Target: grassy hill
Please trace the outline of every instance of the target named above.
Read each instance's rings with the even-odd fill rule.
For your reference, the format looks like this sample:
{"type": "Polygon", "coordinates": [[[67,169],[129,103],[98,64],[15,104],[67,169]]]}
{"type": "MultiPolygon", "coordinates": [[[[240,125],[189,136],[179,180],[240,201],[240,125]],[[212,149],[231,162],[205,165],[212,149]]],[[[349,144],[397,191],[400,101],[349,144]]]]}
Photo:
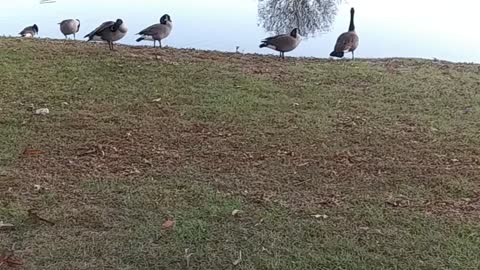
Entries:
{"type": "Polygon", "coordinates": [[[105,44],[2,38],[0,47],[0,221],[13,224],[15,229],[0,228],[0,256],[11,254],[27,269],[414,269],[479,269],[480,263],[480,66],[404,59],[341,61],[290,58],[284,61],[273,57],[188,50],[119,47],[117,52],[109,52],[105,44]],[[35,115],[35,110],[48,107],[49,115],[35,115]]]}

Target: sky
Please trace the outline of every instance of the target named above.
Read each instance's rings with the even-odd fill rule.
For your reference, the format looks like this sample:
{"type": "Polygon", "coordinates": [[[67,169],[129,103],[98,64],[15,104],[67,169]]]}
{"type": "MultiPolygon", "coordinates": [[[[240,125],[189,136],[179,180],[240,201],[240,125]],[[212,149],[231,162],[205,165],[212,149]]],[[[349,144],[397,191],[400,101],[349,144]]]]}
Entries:
{"type": "MultiPolygon", "coordinates": [[[[242,51],[260,53],[274,53],[267,49],[259,50],[258,45],[260,40],[268,35],[258,24],[256,0],[104,0],[59,0],[55,3],[39,5],[39,0],[17,0],[13,1],[2,1],[0,12],[0,35],[16,35],[23,27],[36,23],[40,26],[40,37],[62,38],[57,23],[66,18],[79,18],[82,22],[81,34],[86,34],[103,21],[121,18],[126,22],[130,30],[129,34],[121,43],[135,44],[135,33],[149,25],[158,22],[159,17],[165,13],[169,13],[174,21],[174,31],[165,44],[176,47],[190,47],[234,51],[236,46],[240,46],[242,51]]],[[[304,41],[291,55],[302,56],[328,57],[337,37],[348,28],[349,10],[352,5],[356,8],[356,21],[357,31],[360,37],[360,45],[356,57],[407,57],[436,58],[454,61],[469,62],[480,62],[480,51],[476,45],[480,43],[480,37],[475,29],[476,13],[480,8],[480,1],[472,0],[445,1],[441,0],[349,0],[340,6],[332,31],[304,41]]]]}

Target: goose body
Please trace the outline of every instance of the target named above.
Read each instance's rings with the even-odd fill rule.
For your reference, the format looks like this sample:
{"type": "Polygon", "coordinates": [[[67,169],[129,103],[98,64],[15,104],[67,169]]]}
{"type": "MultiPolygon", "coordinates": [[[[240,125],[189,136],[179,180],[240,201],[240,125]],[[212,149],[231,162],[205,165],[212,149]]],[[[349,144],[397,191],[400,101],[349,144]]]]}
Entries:
{"type": "Polygon", "coordinates": [[[37,35],[38,35],[39,28],[38,27],[35,23],[33,26],[29,26],[24,28],[19,34],[20,36],[25,37],[33,37],[37,35]]]}
{"type": "Polygon", "coordinates": [[[145,40],[153,40],[154,42],[154,48],[156,45],[156,41],[159,41],[160,47],[161,49],[162,45],[161,41],[169,36],[173,28],[173,25],[170,17],[167,13],[161,17],[160,22],[161,23],[152,25],[145,29],[139,32],[138,35],[142,35],[135,41],[139,42],[145,40]]]}
{"type": "Polygon", "coordinates": [[[329,56],[342,58],[346,52],[351,52],[352,54],[352,59],[354,59],[354,52],[357,48],[359,44],[359,38],[356,32],[355,33],[354,17],[355,11],[353,7],[351,10],[351,16],[349,30],[348,32],[343,33],[339,36],[335,45],[334,51],[329,56]]]}
{"type": "Polygon", "coordinates": [[[78,33],[80,29],[80,21],[77,19],[68,19],[59,23],[60,27],[60,30],[67,40],[67,36],[69,35],[73,35],[75,40],[75,36],[77,32],[78,33]]]}
{"type": "Polygon", "coordinates": [[[290,34],[284,34],[271,37],[264,39],[260,45],[260,49],[266,47],[280,52],[280,57],[284,58],[284,53],[292,51],[297,48],[301,41],[301,36],[298,28],[294,28],[290,34]]]}
{"type": "Polygon", "coordinates": [[[103,23],[98,27],[90,33],[85,36],[85,38],[88,38],[88,41],[106,41],[109,45],[110,50],[113,50],[113,42],[117,41],[121,39],[125,36],[128,31],[128,29],[126,25],[121,19],[117,19],[117,21],[108,21],[103,23]]]}

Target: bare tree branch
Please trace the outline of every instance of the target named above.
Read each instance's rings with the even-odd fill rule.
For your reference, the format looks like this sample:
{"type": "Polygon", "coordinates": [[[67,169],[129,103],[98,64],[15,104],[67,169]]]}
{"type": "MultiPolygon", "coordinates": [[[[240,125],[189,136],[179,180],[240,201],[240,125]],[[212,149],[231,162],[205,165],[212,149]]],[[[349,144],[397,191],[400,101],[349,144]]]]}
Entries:
{"type": "Polygon", "coordinates": [[[337,13],[337,7],[341,2],[343,0],[259,0],[258,10],[259,18],[259,24],[263,26],[266,31],[277,33],[277,34],[290,32],[294,28],[299,28],[303,36],[312,36],[320,32],[324,32],[329,31],[337,13]]]}

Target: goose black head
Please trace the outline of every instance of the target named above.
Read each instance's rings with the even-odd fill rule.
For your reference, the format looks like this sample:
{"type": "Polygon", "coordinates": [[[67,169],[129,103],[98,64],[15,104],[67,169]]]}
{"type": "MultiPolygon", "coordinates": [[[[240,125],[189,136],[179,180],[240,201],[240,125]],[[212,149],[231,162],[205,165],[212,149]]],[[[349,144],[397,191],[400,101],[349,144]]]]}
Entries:
{"type": "Polygon", "coordinates": [[[117,19],[113,26],[111,28],[112,31],[117,31],[123,23],[123,20],[119,19],[117,19]]]}
{"type": "Polygon", "coordinates": [[[354,14],[355,13],[355,9],[352,7],[350,11],[351,14],[354,14]]]}
{"type": "Polygon", "coordinates": [[[161,25],[162,24],[166,24],[168,22],[172,22],[171,19],[170,15],[166,14],[162,16],[160,20],[161,25]]]}
{"type": "Polygon", "coordinates": [[[39,31],[39,29],[37,25],[35,23],[32,27],[32,28],[37,34],[39,31]]]}
{"type": "Polygon", "coordinates": [[[295,38],[296,38],[300,35],[300,31],[299,28],[295,28],[291,31],[290,36],[291,36],[295,38]]]}

